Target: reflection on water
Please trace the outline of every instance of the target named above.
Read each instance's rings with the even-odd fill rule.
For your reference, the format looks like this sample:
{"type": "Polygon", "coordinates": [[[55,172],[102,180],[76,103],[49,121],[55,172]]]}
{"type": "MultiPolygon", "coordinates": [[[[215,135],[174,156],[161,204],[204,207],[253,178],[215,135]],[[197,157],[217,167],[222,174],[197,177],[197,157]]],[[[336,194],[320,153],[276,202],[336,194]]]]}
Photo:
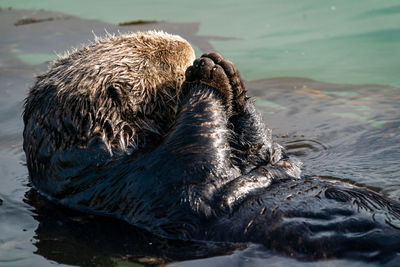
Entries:
{"type": "MultiPolygon", "coordinates": [[[[91,29],[102,33],[106,27],[111,33],[119,30],[116,26],[96,21],[88,21],[75,18],[12,27],[17,18],[33,16],[31,11],[3,11],[0,14],[0,92],[0,261],[0,266],[51,266],[57,264],[92,266],[138,266],[133,264],[153,265],[179,261],[179,265],[193,266],[248,265],[259,266],[271,264],[276,265],[336,265],[340,264],[365,265],[365,263],[333,260],[321,263],[303,263],[277,255],[259,246],[251,246],[195,242],[185,242],[161,239],[115,219],[92,216],[72,211],[49,203],[29,188],[22,145],[22,120],[20,116],[24,97],[35,76],[46,69],[46,64],[41,63],[50,52],[65,50],[91,38],[91,29]],[[40,55],[36,57],[23,56],[33,54],[40,55]]],[[[273,131],[275,139],[287,148],[290,154],[298,157],[304,164],[304,175],[345,181],[370,188],[394,199],[400,199],[400,184],[398,180],[400,173],[400,88],[380,85],[355,85],[317,82],[306,78],[274,78],[248,82],[247,86],[267,124],[273,131]]],[[[210,49],[213,37],[197,36],[198,24],[165,24],[156,26],[181,34],[200,49],[210,49]]],[[[49,17],[55,14],[47,12],[35,12],[37,16],[49,17]]],[[[388,264],[399,265],[400,258],[395,258],[388,264]]]]}
{"type": "Polygon", "coordinates": [[[34,244],[37,249],[34,253],[45,257],[56,262],[73,265],[94,266],[113,266],[122,261],[130,261],[148,265],[157,265],[169,262],[231,254],[235,250],[245,248],[245,246],[240,244],[205,242],[188,242],[171,240],[159,238],[147,232],[132,226],[122,221],[112,218],[89,215],[70,210],[66,208],[52,204],[33,190],[27,192],[24,201],[34,208],[33,215],[39,224],[35,231],[34,244]]]}

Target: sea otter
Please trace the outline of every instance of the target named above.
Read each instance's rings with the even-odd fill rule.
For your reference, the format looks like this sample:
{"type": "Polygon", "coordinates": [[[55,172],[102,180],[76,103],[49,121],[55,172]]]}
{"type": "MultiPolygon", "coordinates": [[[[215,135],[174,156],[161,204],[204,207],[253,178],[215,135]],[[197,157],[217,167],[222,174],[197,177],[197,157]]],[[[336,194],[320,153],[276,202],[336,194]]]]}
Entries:
{"type": "Polygon", "coordinates": [[[25,102],[24,119],[24,146],[31,183],[38,191],[52,200],[72,208],[98,214],[117,217],[160,236],[177,239],[260,243],[273,250],[303,259],[320,259],[332,257],[353,257],[369,259],[380,259],[400,253],[400,204],[366,189],[311,177],[300,177],[300,162],[287,156],[284,149],[273,141],[270,133],[257,112],[251,99],[247,97],[245,87],[235,66],[217,53],[206,53],[196,60],[190,44],[180,37],[161,32],[138,33],[109,37],[66,55],[53,63],[48,72],[38,77],[25,102]]]}

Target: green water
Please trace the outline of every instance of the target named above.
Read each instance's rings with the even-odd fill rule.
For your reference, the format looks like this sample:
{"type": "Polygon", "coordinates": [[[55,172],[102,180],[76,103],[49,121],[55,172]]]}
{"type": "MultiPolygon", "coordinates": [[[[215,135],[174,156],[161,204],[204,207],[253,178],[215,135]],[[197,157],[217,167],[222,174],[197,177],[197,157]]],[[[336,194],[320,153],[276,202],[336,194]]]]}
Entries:
{"type": "Polygon", "coordinates": [[[167,22],[200,22],[199,34],[240,38],[232,41],[213,41],[213,47],[236,63],[245,79],[252,80],[263,78],[289,76],[306,77],[327,82],[364,84],[368,83],[400,85],[400,5],[399,0],[374,0],[352,1],[345,0],[329,1],[314,0],[294,1],[290,0],[280,1],[209,1],[196,1],[174,0],[170,1],[120,0],[115,1],[95,0],[81,1],[75,0],[63,1],[45,0],[39,1],[29,0],[0,0],[0,5],[4,8],[8,7],[30,9],[41,9],[57,11],[85,18],[94,19],[112,23],[116,23],[138,19],[155,20],[167,22]]]}

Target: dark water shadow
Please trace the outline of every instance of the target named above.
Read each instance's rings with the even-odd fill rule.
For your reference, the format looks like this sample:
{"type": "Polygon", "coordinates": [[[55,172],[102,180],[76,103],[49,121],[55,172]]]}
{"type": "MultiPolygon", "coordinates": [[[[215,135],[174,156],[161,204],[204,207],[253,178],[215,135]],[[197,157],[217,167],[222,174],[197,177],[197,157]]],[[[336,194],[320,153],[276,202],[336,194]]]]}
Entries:
{"type": "Polygon", "coordinates": [[[52,203],[32,189],[26,193],[24,202],[32,206],[33,217],[40,223],[35,231],[34,244],[37,248],[35,253],[53,261],[64,264],[83,266],[116,266],[120,261],[134,262],[146,265],[161,265],[177,261],[182,261],[230,254],[235,250],[247,248],[245,244],[239,244],[208,242],[182,241],[160,238],[142,229],[137,228],[123,221],[113,218],[84,214],[52,203]]]}

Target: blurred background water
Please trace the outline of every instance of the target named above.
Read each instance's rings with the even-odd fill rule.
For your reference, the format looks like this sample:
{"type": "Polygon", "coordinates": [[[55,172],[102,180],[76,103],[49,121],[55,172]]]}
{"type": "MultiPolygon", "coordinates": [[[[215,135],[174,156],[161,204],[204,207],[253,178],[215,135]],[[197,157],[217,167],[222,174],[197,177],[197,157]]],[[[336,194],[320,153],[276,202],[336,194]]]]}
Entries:
{"type": "MultiPolygon", "coordinates": [[[[158,239],[113,220],[99,223],[102,219],[53,207],[30,190],[22,145],[22,121],[21,116],[23,100],[36,75],[45,71],[49,60],[56,59],[56,54],[94,39],[93,35],[157,28],[182,35],[192,43],[198,56],[205,50],[217,50],[236,64],[247,83],[249,94],[253,95],[267,125],[272,128],[276,139],[304,163],[304,174],[345,181],[367,187],[399,201],[400,188],[400,2],[396,0],[332,1],[309,0],[299,1],[183,1],[146,1],[128,0],[106,1],[0,0],[0,166],[0,266],[51,266],[55,265],[106,266],[114,265],[123,266],[152,265],[174,261],[177,266],[221,265],[284,266],[299,264],[332,266],[340,264],[360,266],[367,263],[341,260],[302,263],[271,252],[262,247],[252,246],[243,250],[229,247],[218,248],[213,255],[202,254],[198,246],[185,246],[158,239]],[[134,20],[154,20],[159,23],[123,27],[116,24],[134,20]],[[38,23],[15,26],[16,21],[29,18],[45,20],[38,23]],[[122,228],[121,232],[106,232],[105,225],[122,228]],[[131,239],[125,241],[124,234],[129,227],[131,239]]],[[[396,257],[388,265],[400,264],[396,257]]]]}
{"type": "Polygon", "coordinates": [[[94,19],[115,24],[136,19],[153,20],[171,22],[200,22],[198,35],[212,35],[238,38],[238,40],[226,42],[213,42],[214,47],[237,64],[245,79],[251,80],[269,77],[286,76],[306,77],[328,82],[343,83],[371,83],[400,85],[398,74],[400,67],[400,3],[396,0],[380,0],[348,1],[344,0],[326,1],[313,0],[295,1],[286,0],[280,1],[263,0],[243,1],[236,0],[226,1],[195,1],[175,0],[171,1],[121,0],[114,1],[98,0],[81,1],[77,0],[64,1],[44,0],[39,1],[25,0],[0,1],[1,6],[29,9],[42,9],[62,12],[83,18],[94,19]]]}

